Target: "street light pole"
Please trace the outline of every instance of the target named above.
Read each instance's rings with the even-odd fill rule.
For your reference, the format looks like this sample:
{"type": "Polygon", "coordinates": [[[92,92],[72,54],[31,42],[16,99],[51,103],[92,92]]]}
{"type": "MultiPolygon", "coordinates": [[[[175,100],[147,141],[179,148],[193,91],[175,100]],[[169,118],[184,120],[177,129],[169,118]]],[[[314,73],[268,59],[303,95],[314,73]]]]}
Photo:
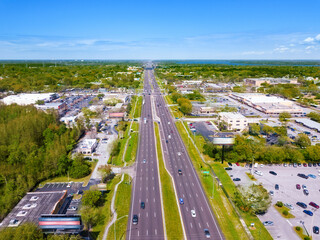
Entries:
{"type": "Polygon", "coordinates": [[[304,221],[300,221],[300,222],[303,226],[307,234],[308,237],[309,235],[309,234],[304,224],[304,221]]]}

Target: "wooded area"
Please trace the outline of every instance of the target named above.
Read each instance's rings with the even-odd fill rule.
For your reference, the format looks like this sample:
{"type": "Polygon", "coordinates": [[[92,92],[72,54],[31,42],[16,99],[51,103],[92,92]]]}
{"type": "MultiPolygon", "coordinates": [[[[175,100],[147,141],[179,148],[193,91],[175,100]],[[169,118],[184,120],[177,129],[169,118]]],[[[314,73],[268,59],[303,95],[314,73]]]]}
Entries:
{"type": "Polygon", "coordinates": [[[18,202],[25,194],[33,188],[41,181],[56,176],[66,175],[68,171],[76,171],[75,169],[79,160],[71,160],[69,154],[84,129],[81,124],[72,129],[68,129],[58,121],[55,112],[46,113],[32,106],[4,105],[0,105],[0,202],[0,219],[3,219],[6,215],[18,202]]]}

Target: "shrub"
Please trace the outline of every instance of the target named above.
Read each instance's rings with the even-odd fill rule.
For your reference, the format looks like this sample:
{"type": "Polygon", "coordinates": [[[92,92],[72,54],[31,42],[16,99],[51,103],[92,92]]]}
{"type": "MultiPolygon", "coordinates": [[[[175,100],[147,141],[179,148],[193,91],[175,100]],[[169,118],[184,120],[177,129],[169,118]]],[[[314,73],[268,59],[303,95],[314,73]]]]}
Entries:
{"type": "Polygon", "coordinates": [[[307,236],[303,238],[305,239],[303,240],[311,240],[311,238],[307,236]]]}
{"type": "Polygon", "coordinates": [[[281,207],[283,207],[283,203],[280,201],[279,200],[276,204],[276,206],[281,207]]]}
{"type": "Polygon", "coordinates": [[[285,216],[288,216],[289,212],[287,210],[283,210],[282,214],[285,216]]]}
{"type": "Polygon", "coordinates": [[[297,226],[294,228],[298,231],[301,231],[301,227],[297,226]]]}

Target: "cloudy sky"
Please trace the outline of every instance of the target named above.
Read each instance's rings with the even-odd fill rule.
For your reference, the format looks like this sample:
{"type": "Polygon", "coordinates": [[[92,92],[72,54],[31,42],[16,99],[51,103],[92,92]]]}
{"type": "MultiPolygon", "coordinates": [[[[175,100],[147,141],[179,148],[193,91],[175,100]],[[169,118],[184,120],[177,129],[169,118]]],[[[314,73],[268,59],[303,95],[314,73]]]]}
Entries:
{"type": "Polygon", "coordinates": [[[90,0],[58,0],[52,1],[44,0],[40,1],[32,0],[0,0],[0,59],[320,59],[320,0],[297,1],[279,0],[226,0],[222,1],[212,0],[185,1],[176,0],[150,1],[132,0],[128,1],[90,0]]]}

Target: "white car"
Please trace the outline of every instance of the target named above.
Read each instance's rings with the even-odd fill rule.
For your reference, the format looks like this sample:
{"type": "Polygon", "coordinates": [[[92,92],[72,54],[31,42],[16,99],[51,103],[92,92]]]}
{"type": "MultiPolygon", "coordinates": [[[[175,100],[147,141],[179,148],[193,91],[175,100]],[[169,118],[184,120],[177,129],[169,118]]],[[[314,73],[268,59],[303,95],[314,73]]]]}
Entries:
{"type": "Polygon", "coordinates": [[[292,205],[292,204],[287,203],[283,205],[291,210],[295,209],[294,208],[292,205]]]}
{"type": "Polygon", "coordinates": [[[146,163],[146,160],[144,158],[143,163],[146,163]]]}
{"type": "Polygon", "coordinates": [[[191,210],[191,215],[192,217],[196,217],[196,213],[195,210],[191,210]]]}
{"type": "Polygon", "coordinates": [[[256,175],[263,176],[263,173],[261,171],[255,170],[254,172],[256,175]]]}

